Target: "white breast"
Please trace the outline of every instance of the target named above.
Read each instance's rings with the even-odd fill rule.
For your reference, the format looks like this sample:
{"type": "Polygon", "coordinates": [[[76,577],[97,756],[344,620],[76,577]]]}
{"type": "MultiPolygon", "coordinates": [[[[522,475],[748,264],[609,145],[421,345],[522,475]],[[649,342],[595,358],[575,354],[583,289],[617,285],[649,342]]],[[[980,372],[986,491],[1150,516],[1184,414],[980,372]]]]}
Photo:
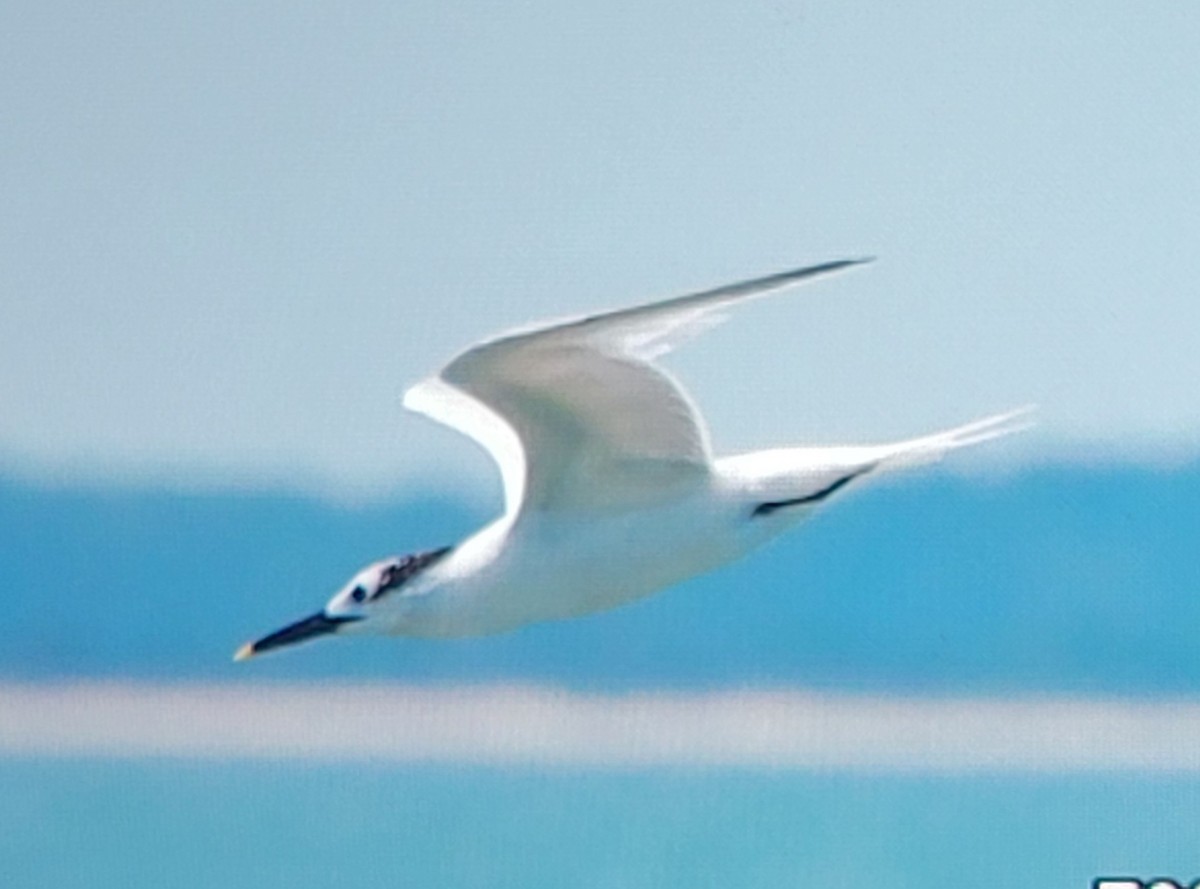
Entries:
{"type": "Polygon", "coordinates": [[[746,522],[744,509],[709,494],[700,495],[638,513],[620,512],[573,517],[555,516],[553,521],[525,521],[508,529],[498,522],[462,545],[457,580],[432,593],[409,617],[400,632],[413,635],[452,636],[496,633],[530,622],[567,618],[604,610],[635,600],[739,557],[755,543],[735,527],[746,522]]]}

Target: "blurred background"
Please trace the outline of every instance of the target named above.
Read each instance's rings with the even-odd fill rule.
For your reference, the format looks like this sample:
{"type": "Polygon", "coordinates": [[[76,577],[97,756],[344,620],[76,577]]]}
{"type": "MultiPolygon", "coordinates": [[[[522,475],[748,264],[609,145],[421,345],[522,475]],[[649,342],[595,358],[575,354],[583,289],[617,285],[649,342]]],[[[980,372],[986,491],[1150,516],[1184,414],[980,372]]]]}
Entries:
{"type": "Polygon", "coordinates": [[[887,8],[867,3],[355,3],[63,4],[0,7],[0,577],[0,852],[9,885],[321,885],[562,886],[922,886],[969,876],[972,886],[1086,886],[1099,875],[1200,877],[1200,757],[1157,739],[1200,706],[1200,667],[1195,658],[1200,430],[1196,225],[1200,11],[1183,3],[1060,8],[1025,2],[887,8]],[[1041,406],[1037,431],[848,497],[755,557],[616,612],[477,641],[327,643],[243,665],[228,662],[240,642],[314,610],[365,562],[457,541],[500,509],[499,476],[475,444],[400,409],[400,394],[475,339],[530,321],[592,312],[821,261],[864,255],[876,264],[753,306],[669,361],[708,416],[717,451],[905,437],[1032,402],[1041,406]],[[839,701],[871,712],[862,729],[883,743],[908,708],[949,701],[948,731],[975,708],[1063,701],[1059,727],[1016,757],[967,757],[948,769],[936,737],[900,766],[846,755],[834,763],[742,752],[698,765],[682,727],[671,755],[590,747],[564,767],[554,730],[512,762],[487,752],[521,724],[501,706],[457,709],[479,740],[435,759],[344,731],[318,751],[321,711],[289,712],[299,750],[273,747],[270,718],[356,689],[409,690],[451,701],[461,688],[498,703],[521,687],[606,711],[635,696],[662,725],[708,726],[731,696],[778,695],[782,725],[793,701],[824,701],[812,743],[834,743],[839,701]],[[246,737],[206,747],[198,703],[231,690],[246,737]],[[1073,705],[1096,706],[1100,721],[1072,732],[1073,705]],[[42,735],[29,728],[53,702],[59,719],[42,735]],[[195,744],[171,741],[171,719],[195,733],[195,744]]]}

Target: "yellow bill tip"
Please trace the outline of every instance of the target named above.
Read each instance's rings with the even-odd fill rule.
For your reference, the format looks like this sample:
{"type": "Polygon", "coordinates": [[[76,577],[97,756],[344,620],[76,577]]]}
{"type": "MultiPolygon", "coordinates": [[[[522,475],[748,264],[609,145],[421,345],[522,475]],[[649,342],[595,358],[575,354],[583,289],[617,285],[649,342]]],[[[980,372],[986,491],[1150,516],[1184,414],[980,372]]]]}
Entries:
{"type": "Polygon", "coordinates": [[[232,658],[236,662],[243,661],[253,657],[255,653],[253,643],[247,643],[238,649],[232,658]]]}

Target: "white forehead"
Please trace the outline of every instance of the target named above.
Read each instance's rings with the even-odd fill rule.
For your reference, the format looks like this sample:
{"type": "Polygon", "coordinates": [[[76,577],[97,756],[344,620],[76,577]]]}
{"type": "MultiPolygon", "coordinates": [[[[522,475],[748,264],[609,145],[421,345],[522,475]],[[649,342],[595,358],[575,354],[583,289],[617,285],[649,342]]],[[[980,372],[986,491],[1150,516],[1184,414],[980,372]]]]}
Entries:
{"type": "Polygon", "coordinates": [[[389,560],[381,560],[367,566],[354,575],[327,603],[326,610],[331,613],[339,613],[353,611],[360,607],[364,601],[374,595],[379,585],[381,571],[390,564],[389,560]],[[355,590],[360,588],[362,592],[355,596],[355,590]]]}
{"type": "Polygon", "coordinates": [[[347,589],[357,585],[372,586],[377,583],[385,569],[395,565],[396,559],[390,558],[377,561],[368,565],[357,573],[347,585],[347,589]]]}

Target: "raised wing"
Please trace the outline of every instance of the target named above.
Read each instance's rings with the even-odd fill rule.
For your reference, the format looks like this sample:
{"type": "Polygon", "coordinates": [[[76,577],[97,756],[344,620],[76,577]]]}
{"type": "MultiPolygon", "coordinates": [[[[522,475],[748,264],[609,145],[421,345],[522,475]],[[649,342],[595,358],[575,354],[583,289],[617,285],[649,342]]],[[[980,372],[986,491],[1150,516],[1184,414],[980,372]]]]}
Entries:
{"type": "Polygon", "coordinates": [[[734,303],[841,270],[865,260],[848,260],[805,268],[648,305],[511,333],[472,347],[451,361],[438,375],[408,390],[404,404],[473,437],[492,453],[502,472],[507,512],[631,507],[663,500],[709,473],[710,463],[708,435],[702,419],[680,384],[651,361],[687,338],[723,320],[722,309],[734,303]]]}

